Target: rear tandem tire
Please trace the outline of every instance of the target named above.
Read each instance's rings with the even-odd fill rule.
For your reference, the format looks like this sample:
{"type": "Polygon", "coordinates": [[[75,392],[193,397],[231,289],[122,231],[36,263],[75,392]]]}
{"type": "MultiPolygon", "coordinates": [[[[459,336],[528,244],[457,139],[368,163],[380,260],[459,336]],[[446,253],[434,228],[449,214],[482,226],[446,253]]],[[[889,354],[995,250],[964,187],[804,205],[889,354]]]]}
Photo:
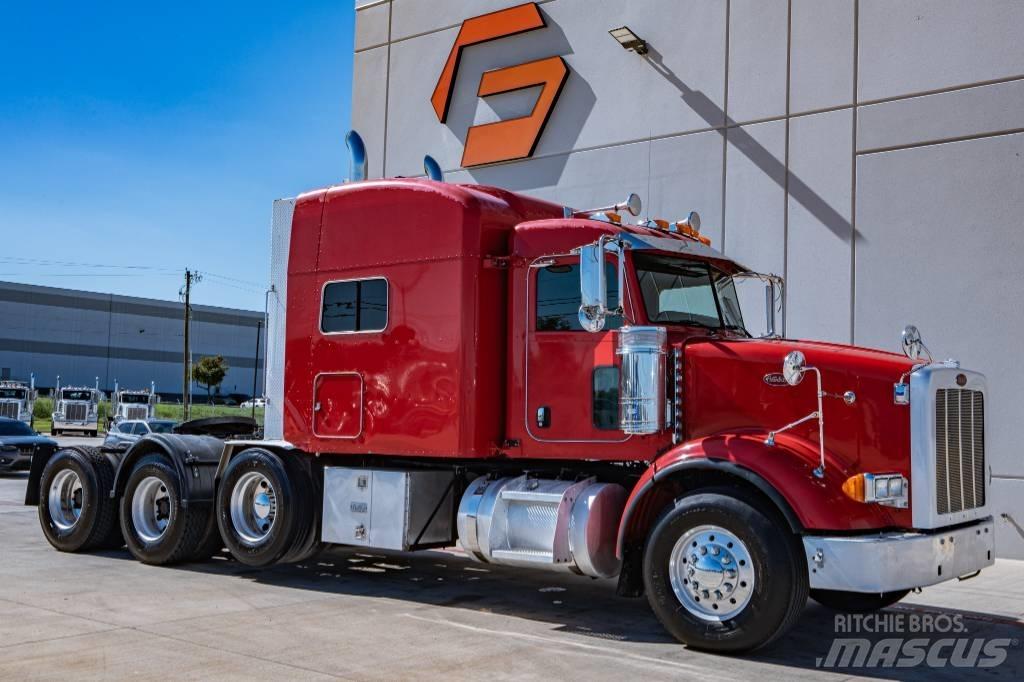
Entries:
{"type": "Polygon", "coordinates": [[[156,454],[144,457],[136,464],[129,476],[120,505],[120,524],[128,549],[137,560],[150,565],[165,565],[209,557],[202,556],[213,511],[208,504],[196,504],[182,505],[181,485],[176,470],[164,456],[156,454]]]}
{"type": "Polygon", "coordinates": [[[218,525],[224,544],[236,560],[251,567],[266,567],[282,561],[294,561],[300,558],[295,550],[306,544],[315,528],[308,474],[296,462],[286,461],[271,451],[254,448],[239,453],[228,464],[218,489],[215,507],[218,525]]]}
{"type": "Polygon", "coordinates": [[[649,535],[643,561],[643,575],[648,600],[658,619],[673,636],[692,648],[723,653],[748,652],[771,643],[793,626],[805,605],[808,594],[808,573],[797,539],[781,520],[735,496],[727,488],[696,491],[679,499],[662,516],[649,535]]]}
{"type": "Polygon", "coordinates": [[[60,551],[77,552],[100,548],[115,548],[124,545],[117,522],[116,502],[110,498],[115,472],[112,463],[95,448],[77,447],[59,450],[48,461],[40,478],[38,514],[43,532],[50,544],[60,551]]]}
{"type": "Polygon", "coordinates": [[[846,613],[871,613],[895,604],[908,594],[910,590],[902,590],[880,593],[860,593],[836,590],[814,589],[809,592],[811,598],[827,608],[846,613]]]}

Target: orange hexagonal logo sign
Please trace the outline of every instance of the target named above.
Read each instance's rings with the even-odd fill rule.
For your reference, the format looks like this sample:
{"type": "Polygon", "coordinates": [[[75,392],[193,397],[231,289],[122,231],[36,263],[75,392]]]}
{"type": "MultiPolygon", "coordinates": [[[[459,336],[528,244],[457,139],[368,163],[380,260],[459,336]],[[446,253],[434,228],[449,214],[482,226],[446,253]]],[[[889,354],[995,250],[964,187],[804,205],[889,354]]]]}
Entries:
{"type": "MultiPolygon", "coordinates": [[[[482,98],[542,85],[541,91],[530,115],[470,127],[467,132],[462,163],[466,167],[526,158],[532,155],[568,76],[568,67],[562,57],[555,56],[485,72],[480,79],[477,95],[482,98]]],[[[463,48],[542,28],[547,25],[536,4],[532,2],[464,20],[432,95],[432,104],[440,122],[444,123],[448,116],[454,84],[463,48]]]]}

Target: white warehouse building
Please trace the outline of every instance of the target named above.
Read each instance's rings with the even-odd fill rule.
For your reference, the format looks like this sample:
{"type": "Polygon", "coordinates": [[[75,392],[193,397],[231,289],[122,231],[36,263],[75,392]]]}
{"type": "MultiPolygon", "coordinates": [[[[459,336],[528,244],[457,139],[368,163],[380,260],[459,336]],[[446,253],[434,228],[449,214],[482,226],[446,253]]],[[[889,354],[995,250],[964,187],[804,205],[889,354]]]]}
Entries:
{"type": "Polygon", "coordinates": [[[583,208],[609,205],[637,191],[647,216],[678,220],[696,209],[714,246],[749,266],[786,277],[785,335],[897,350],[903,326],[916,324],[936,359],[955,358],[989,376],[989,455],[999,554],[1024,558],[1024,461],[1012,434],[1023,410],[1016,388],[1024,384],[1024,364],[1009,353],[1024,330],[1024,75],[1024,1],[1011,0],[544,0],[524,5],[513,0],[358,0],[352,121],[367,143],[370,176],[423,176],[423,154],[435,156],[450,181],[494,185],[583,208]],[[479,17],[461,36],[462,49],[453,49],[465,21],[479,17]],[[543,18],[531,23],[529,5],[543,18]]]}

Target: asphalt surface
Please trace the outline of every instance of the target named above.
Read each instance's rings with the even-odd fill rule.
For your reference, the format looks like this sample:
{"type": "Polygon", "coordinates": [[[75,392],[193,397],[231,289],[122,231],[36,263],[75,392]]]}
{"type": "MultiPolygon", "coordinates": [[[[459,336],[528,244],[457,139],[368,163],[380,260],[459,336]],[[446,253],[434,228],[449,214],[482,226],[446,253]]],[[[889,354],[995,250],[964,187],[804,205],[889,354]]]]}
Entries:
{"type": "MultiPolygon", "coordinates": [[[[643,600],[616,598],[612,581],[475,564],[456,551],[401,554],[335,548],[304,564],[254,571],[223,556],[204,563],[171,568],[149,567],[132,560],[126,550],[75,555],[53,551],[40,532],[35,509],[22,506],[27,476],[19,474],[0,479],[0,679],[328,679],[582,679],[593,680],[654,679],[781,680],[860,677],[882,679],[1023,679],[1024,669],[1024,562],[1000,561],[976,579],[926,589],[884,612],[889,619],[927,618],[936,628],[916,634],[843,634],[836,629],[851,621],[810,601],[797,627],[778,645],[751,656],[729,658],[689,650],[666,635],[643,600]],[[888,638],[922,637],[930,647],[949,637],[1009,642],[1003,663],[983,670],[921,664],[904,668],[872,666],[822,668],[836,637],[866,637],[876,647],[888,638]],[[962,633],[942,631],[959,622],[962,633]]],[[[949,659],[952,643],[940,659],[949,659]]]]}

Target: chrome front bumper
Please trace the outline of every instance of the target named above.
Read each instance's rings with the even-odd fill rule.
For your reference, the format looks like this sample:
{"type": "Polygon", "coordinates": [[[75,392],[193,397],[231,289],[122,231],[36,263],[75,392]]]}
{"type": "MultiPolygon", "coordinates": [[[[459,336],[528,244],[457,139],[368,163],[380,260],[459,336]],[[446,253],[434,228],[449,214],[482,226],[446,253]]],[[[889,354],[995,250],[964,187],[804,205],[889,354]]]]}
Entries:
{"type": "Polygon", "coordinates": [[[879,593],[928,586],[973,573],[994,563],[994,523],[990,517],[978,522],[951,530],[938,530],[929,534],[909,532],[842,537],[828,536],[804,536],[803,541],[807,561],[811,588],[870,593],[879,593]]]}

